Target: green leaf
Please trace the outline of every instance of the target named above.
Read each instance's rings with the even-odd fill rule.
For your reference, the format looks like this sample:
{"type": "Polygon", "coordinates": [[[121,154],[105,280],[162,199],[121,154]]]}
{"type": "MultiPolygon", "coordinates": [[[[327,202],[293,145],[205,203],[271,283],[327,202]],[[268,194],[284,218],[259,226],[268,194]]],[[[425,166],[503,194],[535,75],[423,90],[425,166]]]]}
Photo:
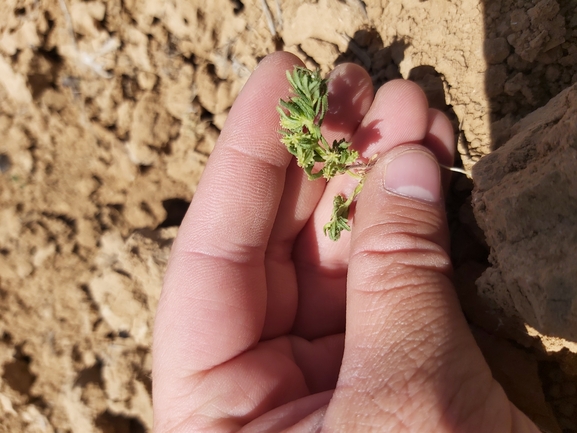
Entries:
{"type": "Polygon", "coordinates": [[[335,140],[326,155],[325,160],[325,164],[323,170],[323,175],[326,179],[330,179],[336,175],[339,174],[345,173],[350,165],[354,164],[359,157],[358,151],[348,149],[351,144],[343,139],[339,141],[335,140]]]}
{"type": "Polygon", "coordinates": [[[351,229],[348,223],[348,218],[350,203],[342,195],[335,195],[333,202],[333,209],[330,221],[323,227],[323,231],[331,240],[336,241],[340,239],[341,233],[344,230],[350,231],[351,229]]]}

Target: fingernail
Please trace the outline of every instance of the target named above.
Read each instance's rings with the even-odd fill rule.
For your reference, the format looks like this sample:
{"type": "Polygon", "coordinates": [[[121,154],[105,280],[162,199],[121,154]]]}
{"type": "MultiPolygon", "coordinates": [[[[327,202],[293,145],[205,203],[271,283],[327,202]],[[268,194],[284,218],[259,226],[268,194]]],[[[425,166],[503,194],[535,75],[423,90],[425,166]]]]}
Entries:
{"type": "Polygon", "coordinates": [[[440,171],[437,161],[427,153],[416,150],[402,152],[387,164],[386,169],[384,183],[386,189],[393,193],[407,197],[428,202],[439,202],[441,198],[440,171]]]}

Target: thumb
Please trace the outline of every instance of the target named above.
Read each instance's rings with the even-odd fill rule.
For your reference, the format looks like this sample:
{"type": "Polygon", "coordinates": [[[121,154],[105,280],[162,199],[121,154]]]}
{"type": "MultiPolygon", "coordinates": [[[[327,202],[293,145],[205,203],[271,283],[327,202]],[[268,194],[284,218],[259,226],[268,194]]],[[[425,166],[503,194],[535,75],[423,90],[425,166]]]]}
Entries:
{"type": "Polygon", "coordinates": [[[417,145],[398,145],[381,158],[368,174],[355,211],[348,276],[345,350],[339,379],[326,419],[335,431],[365,431],[358,426],[367,426],[366,431],[445,431],[439,427],[457,423],[456,419],[446,419],[452,416],[451,405],[467,406],[459,397],[470,378],[477,376],[491,384],[491,375],[475,343],[462,314],[450,280],[449,238],[442,195],[440,170],[436,159],[425,147],[417,145]]]}

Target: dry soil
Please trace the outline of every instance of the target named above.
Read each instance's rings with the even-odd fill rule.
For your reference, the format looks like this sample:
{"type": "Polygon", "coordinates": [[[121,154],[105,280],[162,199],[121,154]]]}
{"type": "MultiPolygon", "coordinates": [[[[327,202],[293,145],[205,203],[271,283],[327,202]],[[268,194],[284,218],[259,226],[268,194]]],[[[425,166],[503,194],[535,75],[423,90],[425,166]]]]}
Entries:
{"type": "MultiPolygon", "coordinates": [[[[150,333],[169,247],[232,103],[253,68],[263,56],[280,48],[292,52],[325,74],[338,62],[355,61],[369,70],[376,87],[398,76],[418,82],[426,91],[431,105],[445,111],[453,121],[462,164],[466,169],[506,141],[511,126],[577,80],[577,1],[571,0],[127,0],[3,0],[0,7],[0,432],[145,432],[151,430],[150,333]]],[[[518,330],[476,294],[475,280],[487,266],[488,251],[468,204],[472,183],[464,177],[456,177],[449,206],[457,287],[466,313],[496,375],[516,404],[548,432],[577,432],[577,362],[570,342],[541,336],[534,330],[518,330]]]]}

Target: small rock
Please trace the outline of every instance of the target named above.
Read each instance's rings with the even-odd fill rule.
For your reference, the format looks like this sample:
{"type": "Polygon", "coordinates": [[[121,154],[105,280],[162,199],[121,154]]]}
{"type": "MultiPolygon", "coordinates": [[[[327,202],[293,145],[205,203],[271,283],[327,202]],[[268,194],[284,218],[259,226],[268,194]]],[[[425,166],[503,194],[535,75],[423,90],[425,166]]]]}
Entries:
{"type": "Polygon", "coordinates": [[[558,13],[560,8],[558,2],[555,0],[541,0],[532,8],[527,11],[527,14],[532,21],[550,20],[554,18],[558,13]]]}
{"type": "Polygon", "coordinates": [[[510,24],[513,31],[518,32],[527,29],[530,25],[530,21],[527,15],[525,10],[521,9],[518,9],[511,12],[510,24]]]}
{"type": "Polygon", "coordinates": [[[558,65],[551,65],[547,67],[545,74],[546,79],[549,81],[553,81],[557,80],[560,76],[561,75],[561,71],[558,65]]]}
{"type": "Polygon", "coordinates": [[[504,84],[504,91],[507,95],[512,96],[516,93],[522,90],[527,84],[526,80],[523,73],[519,72],[504,84]]]}
{"type": "Polygon", "coordinates": [[[510,52],[510,45],[504,37],[500,37],[492,39],[486,39],[484,42],[484,49],[486,61],[490,64],[495,64],[503,62],[508,56],[510,52]]]}
{"type": "Polygon", "coordinates": [[[157,77],[154,73],[145,71],[139,71],[137,75],[137,82],[139,87],[143,90],[152,90],[157,82],[157,77]]]}

